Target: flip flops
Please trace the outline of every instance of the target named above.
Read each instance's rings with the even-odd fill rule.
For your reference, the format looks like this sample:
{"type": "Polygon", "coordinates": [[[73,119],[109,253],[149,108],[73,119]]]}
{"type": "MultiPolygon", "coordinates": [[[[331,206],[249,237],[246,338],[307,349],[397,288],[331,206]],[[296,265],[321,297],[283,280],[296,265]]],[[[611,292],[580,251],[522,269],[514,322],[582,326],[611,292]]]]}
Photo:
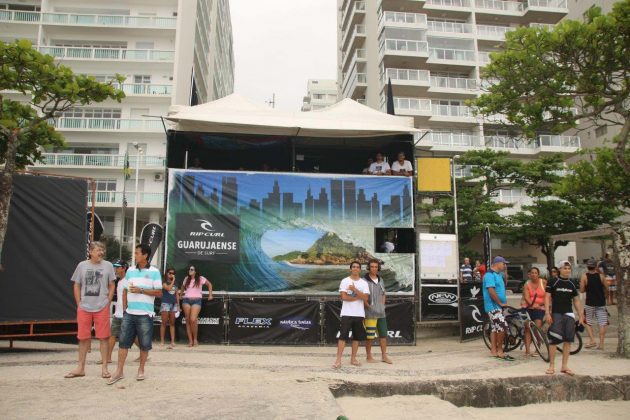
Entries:
{"type": "Polygon", "coordinates": [[[505,354],[503,357],[499,356],[497,356],[498,359],[506,361],[515,361],[516,359],[508,354],[505,354]]]}
{"type": "Polygon", "coordinates": [[[568,369],[564,369],[566,370],[561,370],[561,373],[565,374],[569,376],[574,376],[575,374],[572,370],[568,369]]]}
{"type": "Polygon", "coordinates": [[[136,377],[136,381],[141,381],[145,380],[145,378],[144,374],[138,374],[136,377]]]}
{"type": "Polygon", "coordinates": [[[71,372],[65,375],[64,374],[64,378],[69,379],[83,377],[86,375],[84,374],[77,374],[71,372]]]}
{"type": "Polygon", "coordinates": [[[583,347],[588,348],[590,349],[591,348],[597,347],[597,343],[590,343],[588,344],[587,344],[583,347]]]}
{"type": "Polygon", "coordinates": [[[107,385],[112,385],[125,378],[123,377],[125,376],[118,376],[120,377],[115,377],[110,379],[107,383],[107,385]]]}

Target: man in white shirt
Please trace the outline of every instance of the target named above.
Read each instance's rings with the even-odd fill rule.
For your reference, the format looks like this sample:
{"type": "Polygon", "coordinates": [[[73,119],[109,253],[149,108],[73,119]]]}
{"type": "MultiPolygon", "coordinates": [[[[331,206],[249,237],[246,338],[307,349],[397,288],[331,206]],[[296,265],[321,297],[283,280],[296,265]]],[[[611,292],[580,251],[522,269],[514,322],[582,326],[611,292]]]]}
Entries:
{"type": "Polygon", "coordinates": [[[351,275],[342,280],[339,288],[340,296],[342,300],[341,319],[341,325],[336,358],[333,368],[337,369],[341,367],[341,360],[346,343],[346,340],[350,338],[350,331],[352,331],[352,341],[351,364],[356,366],[360,366],[357,356],[359,342],[366,340],[366,334],[363,322],[365,318],[365,305],[369,296],[369,287],[366,281],[360,277],[361,267],[359,261],[353,261],[350,265],[351,275]]]}
{"type": "Polygon", "coordinates": [[[397,156],[397,160],[392,164],[391,169],[393,175],[406,176],[412,176],[413,172],[413,169],[410,161],[405,160],[405,156],[404,152],[399,152],[397,156]]]}
{"type": "Polygon", "coordinates": [[[376,154],[376,161],[372,163],[369,167],[368,172],[371,175],[390,175],[391,169],[388,163],[384,161],[383,155],[380,152],[376,154]]]}

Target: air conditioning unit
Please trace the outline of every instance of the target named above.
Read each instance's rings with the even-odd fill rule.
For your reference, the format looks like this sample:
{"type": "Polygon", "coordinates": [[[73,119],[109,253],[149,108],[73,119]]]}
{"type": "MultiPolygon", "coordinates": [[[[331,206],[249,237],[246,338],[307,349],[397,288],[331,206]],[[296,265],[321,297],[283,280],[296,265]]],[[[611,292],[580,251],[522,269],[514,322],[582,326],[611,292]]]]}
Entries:
{"type": "Polygon", "coordinates": [[[155,173],[154,176],[154,181],[164,181],[164,174],[162,173],[155,173]]]}

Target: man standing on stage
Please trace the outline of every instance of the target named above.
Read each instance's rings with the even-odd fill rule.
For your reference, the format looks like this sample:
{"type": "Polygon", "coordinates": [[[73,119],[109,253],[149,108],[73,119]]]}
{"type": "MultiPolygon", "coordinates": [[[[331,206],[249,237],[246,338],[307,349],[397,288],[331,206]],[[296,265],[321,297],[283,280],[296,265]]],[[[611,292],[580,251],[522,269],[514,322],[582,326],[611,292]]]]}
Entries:
{"type": "Polygon", "coordinates": [[[377,362],[373,357],[371,352],[372,346],[372,342],[378,334],[381,353],[381,358],[384,363],[391,364],[392,362],[387,355],[387,333],[388,329],[386,320],[385,307],[386,296],[384,283],[379,274],[380,268],[380,262],[375,259],[370,259],[368,263],[368,272],[364,278],[369,287],[369,297],[368,304],[365,310],[365,326],[367,335],[366,346],[366,355],[368,364],[377,362]]]}
{"type": "Polygon", "coordinates": [[[346,343],[346,340],[350,338],[350,331],[352,331],[352,341],[351,364],[356,366],[360,366],[360,362],[356,358],[360,341],[366,340],[366,335],[363,323],[365,318],[365,311],[364,306],[368,299],[369,295],[369,287],[365,280],[360,277],[361,265],[358,261],[353,261],[350,265],[351,275],[342,280],[339,288],[340,296],[342,301],[340,334],[338,340],[338,344],[336,360],[333,368],[337,369],[341,367],[341,360],[346,343]]]}
{"type": "Polygon", "coordinates": [[[102,369],[102,377],[107,379],[111,376],[107,368],[108,340],[110,336],[110,303],[113,297],[115,287],[114,282],[116,277],[111,263],[103,260],[105,248],[101,242],[90,242],[89,247],[89,259],[78,264],[71,279],[74,283],[74,296],[77,307],[77,324],[78,330],[77,337],[79,341],[79,366],[64,376],[66,378],[75,378],[85,376],[85,367],[86,357],[90,346],[92,325],[94,325],[96,337],[100,342],[100,346],[102,369]]]}
{"type": "Polygon", "coordinates": [[[158,269],[150,266],[148,259],[151,251],[149,245],[141,244],[136,246],[135,251],[136,267],[128,269],[125,279],[126,283],[123,287],[123,304],[124,312],[119,341],[119,348],[117,370],[107,385],[111,385],[122,379],[125,360],[136,336],[140,349],[140,363],[136,380],[141,381],[145,379],[144,368],[150,351],[152,347],[154,304],[154,298],[162,296],[162,279],[158,269]]]}

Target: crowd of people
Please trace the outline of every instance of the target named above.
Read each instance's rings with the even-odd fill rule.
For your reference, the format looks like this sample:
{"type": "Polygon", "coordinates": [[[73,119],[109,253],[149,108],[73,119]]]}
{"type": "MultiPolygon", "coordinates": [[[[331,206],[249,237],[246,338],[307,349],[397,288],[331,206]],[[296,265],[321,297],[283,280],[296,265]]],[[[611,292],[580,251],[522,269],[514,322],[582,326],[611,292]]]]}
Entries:
{"type": "Polygon", "coordinates": [[[385,159],[383,153],[379,152],[375,154],[375,159],[369,158],[367,162],[367,166],[362,170],[363,174],[370,175],[380,175],[378,176],[386,175],[413,176],[413,168],[411,162],[407,160],[404,152],[399,152],[397,155],[397,160],[390,165],[385,159]]]}
{"type": "MultiPolygon", "coordinates": [[[[558,267],[553,268],[546,279],[541,277],[540,269],[533,267],[528,271],[528,279],[523,286],[520,310],[527,312],[529,318],[538,328],[542,328],[544,323],[548,325],[547,334],[549,345],[549,366],[545,373],[551,375],[555,373],[555,359],[557,345],[562,347],[562,359],[560,372],[570,376],[575,375],[568,365],[572,344],[575,338],[576,325],[583,325],[588,333],[589,341],[585,348],[604,349],[606,329],[609,323],[606,298],[610,304],[614,304],[613,296],[610,295],[610,273],[605,275],[605,266],[592,258],[586,261],[587,271],[580,276],[579,283],[571,279],[573,264],[566,260],[561,261],[558,267]],[[599,329],[599,342],[596,341],[593,329],[597,325],[599,329]],[[584,308],[580,299],[580,293],[585,295],[584,308]]],[[[508,328],[506,317],[509,312],[506,291],[506,273],[508,261],[499,255],[492,260],[492,264],[482,277],[482,289],[484,301],[484,309],[491,324],[490,343],[490,356],[512,362],[516,359],[504,351],[504,342],[508,328]]],[[[460,277],[462,282],[473,282],[475,269],[480,272],[486,269],[478,266],[473,270],[467,257],[460,268],[460,277]]],[[[524,327],[525,357],[535,356],[531,350],[532,338],[529,329],[524,327]]],[[[608,253],[604,260],[609,258],[608,253]]]]}

